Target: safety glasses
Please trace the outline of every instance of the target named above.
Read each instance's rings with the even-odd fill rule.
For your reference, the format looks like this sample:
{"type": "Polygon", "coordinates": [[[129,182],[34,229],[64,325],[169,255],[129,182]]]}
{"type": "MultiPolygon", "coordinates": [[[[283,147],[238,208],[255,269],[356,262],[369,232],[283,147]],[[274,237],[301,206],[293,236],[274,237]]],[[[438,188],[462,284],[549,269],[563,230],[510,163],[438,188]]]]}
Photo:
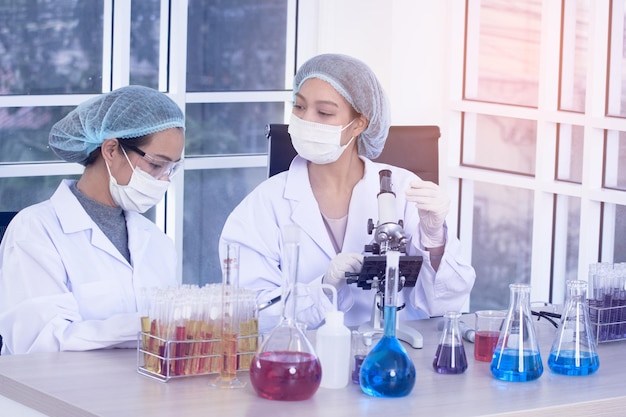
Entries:
{"type": "Polygon", "coordinates": [[[166,176],[170,179],[173,178],[183,165],[184,161],[182,158],[178,161],[171,161],[158,158],[147,153],[133,145],[125,144],[121,144],[124,148],[132,151],[140,155],[143,160],[147,162],[147,168],[143,170],[155,178],[160,179],[166,176]]]}

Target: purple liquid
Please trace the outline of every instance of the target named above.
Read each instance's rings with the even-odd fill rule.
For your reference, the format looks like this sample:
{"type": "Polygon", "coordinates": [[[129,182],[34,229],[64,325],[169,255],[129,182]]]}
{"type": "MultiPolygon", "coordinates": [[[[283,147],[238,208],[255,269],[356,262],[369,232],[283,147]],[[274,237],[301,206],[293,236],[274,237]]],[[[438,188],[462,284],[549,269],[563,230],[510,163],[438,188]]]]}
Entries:
{"type": "Polygon", "coordinates": [[[275,351],[273,352],[265,352],[255,355],[250,366],[250,380],[255,390],[260,397],[272,400],[291,401],[296,401],[309,399],[316,393],[321,381],[321,365],[317,357],[309,353],[292,351],[275,351]]]}
{"type": "Polygon", "coordinates": [[[445,345],[439,344],[433,363],[433,367],[439,374],[458,374],[462,373],[466,370],[468,365],[465,352],[463,345],[457,345],[453,347],[450,345],[445,345]]]}

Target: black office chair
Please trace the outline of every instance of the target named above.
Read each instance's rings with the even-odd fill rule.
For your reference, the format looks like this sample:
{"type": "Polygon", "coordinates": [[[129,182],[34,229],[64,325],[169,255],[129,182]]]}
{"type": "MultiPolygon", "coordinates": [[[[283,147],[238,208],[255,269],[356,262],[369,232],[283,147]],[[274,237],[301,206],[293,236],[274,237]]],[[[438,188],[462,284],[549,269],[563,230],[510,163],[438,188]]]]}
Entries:
{"type": "MultiPolygon", "coordinates": [[[[17,213],[18,212],[0,212],[0,242],[6,230],[8,225],[13,218],[17,213]]],[[[2,347],[2,337],[0,334],[0,350],[2,347]]]]}
{"type": "MultiPolygon", "coordinates": [[[[440,137],[440,130],[438,126],[428,126],[391,126],[385,146],[381,154],[375,161],[382,162],[410,170],[422,179],[438,183],[439,176],[438,159],[438,141],[440,137]]],[[[280,172],[287,170],[296,153],[292,145],[287,124],[267,124],[266,129],[266,136],[269,141],[268,160],[268,176],[272,176],[280,172]]]]}

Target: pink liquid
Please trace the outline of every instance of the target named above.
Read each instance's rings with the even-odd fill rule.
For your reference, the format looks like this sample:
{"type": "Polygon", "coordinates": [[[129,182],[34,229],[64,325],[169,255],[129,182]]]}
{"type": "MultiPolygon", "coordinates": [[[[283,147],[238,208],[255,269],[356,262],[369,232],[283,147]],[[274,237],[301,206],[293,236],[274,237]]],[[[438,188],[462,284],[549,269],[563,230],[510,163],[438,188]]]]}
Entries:
{"type": "Polygon", "coordinates": [[[491,362],[496,345],[498,341],[499,336],[499,332],[489,331],[478,331],[475,333],[474,352],[474,356],[476,360],[482,361],[491,362]]]}
{"type": "Polygon", "coordinates": [[[272,400],[292,401],[305,400],[313,396],[319,387],[321,380],[321,365],[317,357],[309,353],[290,351],[275,351],[273,352],[263,352],[254,356],[250,369],[250,380],[255,390],[260,397],[272,400]]]}

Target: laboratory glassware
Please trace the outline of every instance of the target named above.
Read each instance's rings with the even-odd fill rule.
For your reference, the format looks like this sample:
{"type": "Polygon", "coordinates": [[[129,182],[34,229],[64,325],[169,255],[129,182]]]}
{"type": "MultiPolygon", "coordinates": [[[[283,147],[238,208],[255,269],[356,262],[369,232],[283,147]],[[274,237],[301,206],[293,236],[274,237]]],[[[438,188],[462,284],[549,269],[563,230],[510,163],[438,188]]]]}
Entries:
{"type": "Polygon", "coordinates": [[[506,317],[492,359],[490,369],[495,378],[505,381],[522,382],[534,380],[540,377],[543,372],[543,366],[530,308],[530,284],[510,284],[510,302],[506,317]]]}
{"type": "Polygon", "coordinates": [[[219,365],[219,374],[210,385],[212,388],[226,389],[241,388],[245,387],[246,383],[238,379],[236,372],[237,370],[237,352],[238,336],[240,332],[239,301],[238,292],[239,256],[240,250],[239,245],[232,243],[225,243],[223,248],[222,269],[221,308],[221,316],[220,349],[221,359],[219,365]]]}
{"type": "Polygon", "coordinates": [[[458,374],[462,373],[467,369],[468,365],[467,359],[461,334],[459,327],[459,320],[461,313],[454,311],[449,311],[444,314],[444,325],[433,363],[433,367],[435,371],[441,374],[458,374]]]}
{"type": "Polygon", "coordinates": [[[475,312],[475,323],[474,358],[479,361],[490,362],[493,358],[493,353],[498,340],[505,316],[507,312],[500,310],[481,310],[475,312]]]}
{"type": "Polygon", "coordinates": [[[283,255],[282,270],[284,282],[281,295],[282,307],[282,315],[278,324],[264,340],[252,360],[250,368],[250,381],[255,391],[260,397],[272,400],[291,401],[305,400],[311,398],[317,391],[320,385],[322,371],[320,362],[313,348],[304,331],[304,326],[296,321],[297,276],[298,272],[299,240],[300,229],[294,225],[288,225],[283,231],[283,255]]]}
{"type": "Polygon", "coordinates": [[[552,372],[559,374],[576,376],[589,375],[595,372],[599,367],[599,359],[596,347],[596,342],[591,327],[586,304],[586,296],[587,282],[576,280],[567,282],[567,297],[557,332],[551,348],[548,365],[552,372]]]}
{"type": "Polygon", "coordinates": [[[384,332],[383,336],[366,357],[361,366],[360,375],[360,386],[363,392],[373,397],[402,397],[408,395],[414,387],[416,376],[415,366],[396,336],[397,314],[397,298],[399,282],[399,251],[389,250],[386,254],[386,264],[385,286],[383,320],[384,324],[384,332]]]}

